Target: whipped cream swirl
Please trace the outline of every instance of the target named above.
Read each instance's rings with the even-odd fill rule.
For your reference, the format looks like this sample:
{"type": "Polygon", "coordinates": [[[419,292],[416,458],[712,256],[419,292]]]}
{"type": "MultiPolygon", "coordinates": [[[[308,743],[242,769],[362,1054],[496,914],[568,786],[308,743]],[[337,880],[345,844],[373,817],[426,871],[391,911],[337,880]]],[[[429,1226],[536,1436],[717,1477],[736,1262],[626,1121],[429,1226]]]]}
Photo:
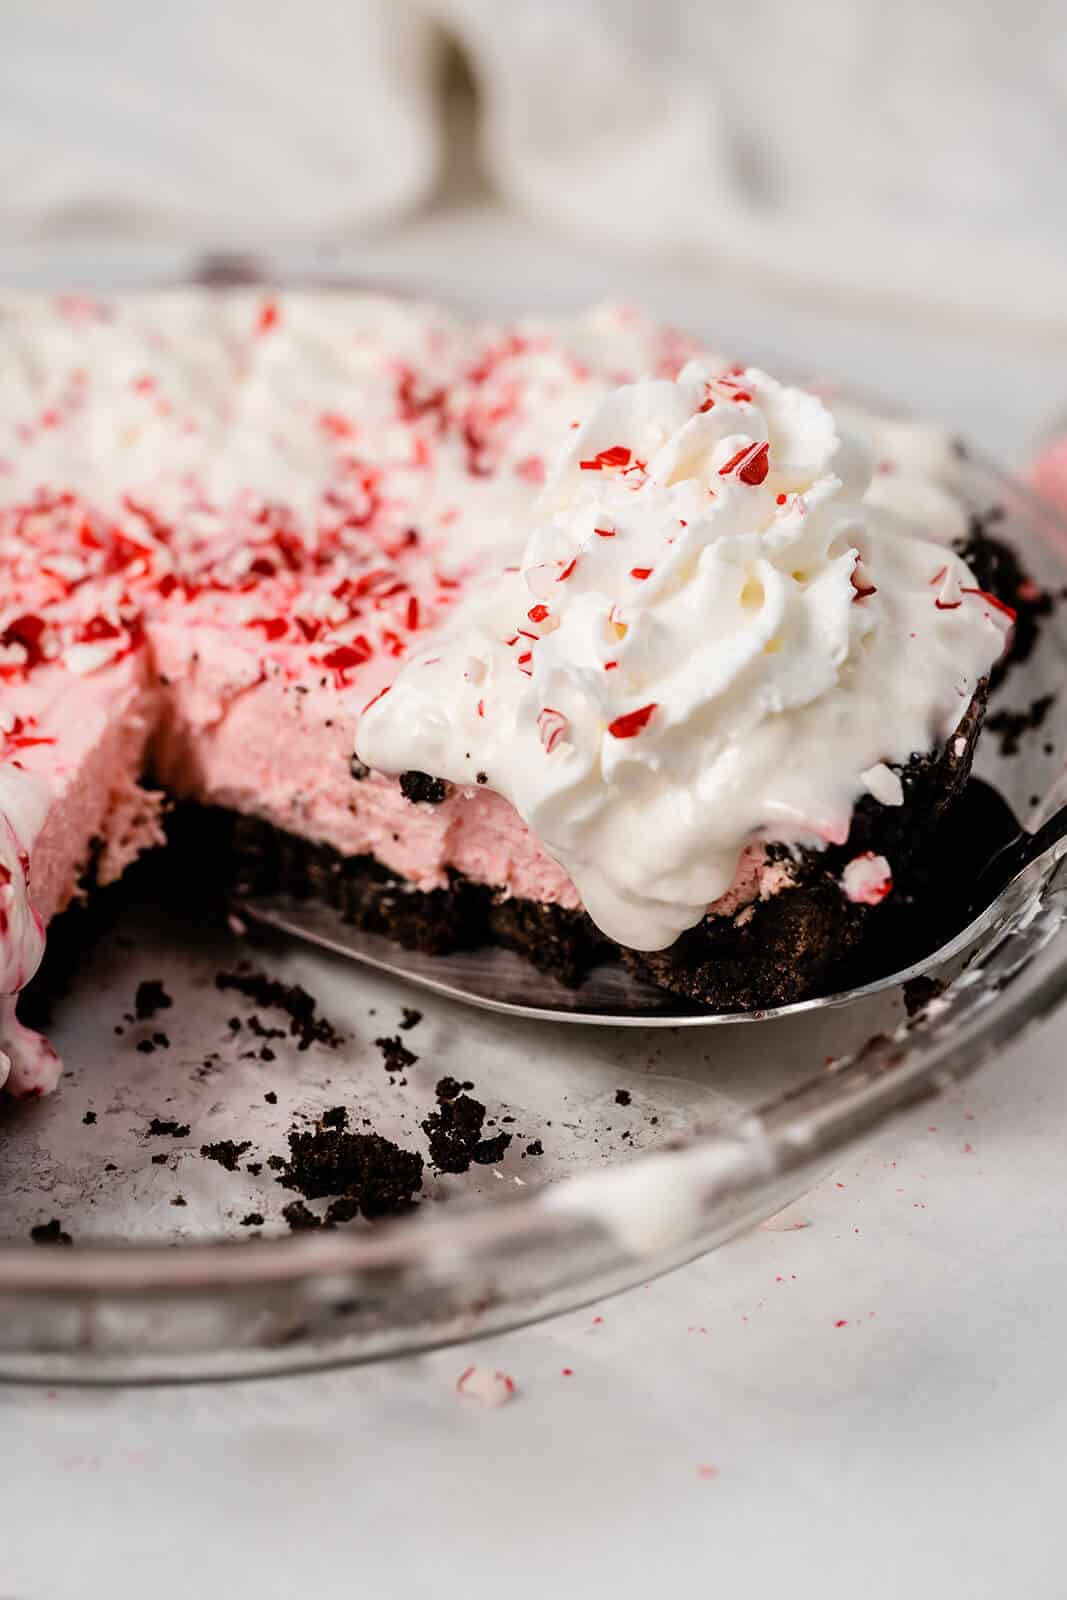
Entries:
{"type": "Polygon", "coordinates": [[[0,765],[0,1086],[19,1098],[49,1092],[54,1088],[62,1068],[59,1058],[44,1038],[19,1022],[15,1014],[18,993],[36,972],[44,951],[45,935],[41,919],[31,903],[29,892],[31,854],[47,815],[48,789],[42,781],[12,764],[0,765]]]}
{"type": "MultiPolygon", "coordinates": [[[[870,772],[944,745],[1003,647],[1011,613],[980,591],[962,560],[864,499],[872,476],[869,450],[843,434],[822,400],[753,370],[722,372],[693,361],[675,381],[648,379],[613,391],[577,432],[532,510],[520,564],[471,589],[452,617],[363,715],[356,740],[359,759],[389,774],[414,767],[463,785],[481,779],[505,796],[574,882],[591,917],[613,940],[638,949],[666,948],[730,888],[747,846],[771,839],[816,847],[845,841],[856,801],[871,790],[870,772]]],[[[899,803],[894,786],[881,784],[883,803],[899,803]]]]}

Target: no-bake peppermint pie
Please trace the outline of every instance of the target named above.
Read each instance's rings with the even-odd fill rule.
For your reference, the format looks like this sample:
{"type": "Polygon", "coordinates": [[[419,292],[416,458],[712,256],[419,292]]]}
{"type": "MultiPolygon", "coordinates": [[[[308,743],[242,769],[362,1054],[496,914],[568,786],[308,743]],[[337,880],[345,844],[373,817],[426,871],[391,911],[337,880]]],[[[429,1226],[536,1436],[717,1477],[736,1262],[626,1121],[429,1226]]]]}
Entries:
{"type": "Polygon", "coordinates": [[[40,963],[47,923],[162,839],[165,800],[187,800],[233,819],[228,855],[235,883],[324,895],[361,924],[432,949],[499,939],[570,982],[608,953],[654,981],[719,1005],[765,1005],[808,993],[852,944],[967,777],[988,678],[1011,630],[1011,610],[980,586],[954,547],[967,533],[949,448],[934,436],[880,427],[876,458],[813,396],[702,354],[685,338],[616,307],[564,321],[472,326],[438,309],[361,295],[180,292],[113,301],[0,296],[0,1078],[21,1097],[53,1088],[60,1066],[46,1042],[17,1023],[15,1000],[40,963]]]}

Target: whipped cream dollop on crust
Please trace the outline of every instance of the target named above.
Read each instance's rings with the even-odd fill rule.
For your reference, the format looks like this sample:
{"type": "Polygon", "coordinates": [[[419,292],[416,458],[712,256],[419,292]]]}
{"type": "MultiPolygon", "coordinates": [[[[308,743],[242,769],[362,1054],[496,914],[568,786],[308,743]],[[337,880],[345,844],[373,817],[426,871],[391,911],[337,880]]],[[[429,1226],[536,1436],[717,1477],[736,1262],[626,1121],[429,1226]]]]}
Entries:
{"type": "Polygon", "coordinates": [[[19,1097],[48,1093],[55,1087],[62,1066],[48,1041],[19,1022],[14,1012],[18,993],[36,971],[45,949],[44,926],[30,899],[30,857],[47,814],[49,798],[47,785],[12,763],[0,765],[0,934],[0,1064],[0,1087],[19,1097]]]}
{"type": "Polygon", "coordinates": [[[570,875],[593,922],[620,944],[647,951],[667,947],[730,888],[746,848],[763,840],[818,847],[846,841],[855,802],[872,789],[871,768],[897,766],[945,744],[1004,645],[1011,613],[978,588],[964,561],[869,495],[874,463],[868,446],[844,433],[823,401],[753,369],[726,372],[692,361],[675,381],[652,378],[618,388],[576,430],[513,543],[516,563],[477,585],[362,716],[355,741],[359,760],[389,774],[415,768],[466,786],[482,781],[502,794],[570,875]]]}

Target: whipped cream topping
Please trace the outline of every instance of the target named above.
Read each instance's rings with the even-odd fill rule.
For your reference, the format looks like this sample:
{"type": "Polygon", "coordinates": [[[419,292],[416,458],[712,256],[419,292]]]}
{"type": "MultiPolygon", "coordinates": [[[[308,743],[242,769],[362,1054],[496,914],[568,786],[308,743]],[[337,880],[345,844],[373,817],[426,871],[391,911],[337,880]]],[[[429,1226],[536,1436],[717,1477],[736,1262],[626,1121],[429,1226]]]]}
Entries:
{"type": "Polygon", "coordinates": [[[416,768],[464,785],[481,780],[504,795],[573,880],[592,919],[617,942],[639,949],[666,948],[729,888],[747,846],[772,840],[817,847],[844,842],[860,795],[898,802],[891,769],[946,742],[1004,645],[1011,613],[978,588],[964,561],[871,497],[872,452],[841,429],[823,401],[751,369],[726,372],[692,361],[675,381],[652,378],[617,388],[576,431],[512,545],[516,563],[473,589],[364,713],[355,739],[358,759],[388,774],[416,768]]]}
{"type": "Polygon", "coordinates": [[[961,454],[953,437],[943,429],[931,424],[881,416],[848,404],[833,406],[839,424],[864,437],[871,447],[875,469],[865,498],[868,506],[879,506],[889,521],[906,532],[920,529],[925,538],[945,544],[967,538],[970,520],[960,493],[961,454]]]}
{"type": "Polygon", "coordinates": [[[46,941],[42,922],[32,904],[29,893],[30,857],[48,812],[48,786],[11,763],[0,765],[0,978],[0,1085],[19,1098],[52,1091],[62,1067],[50,1045],[38,1034],[23,1026],[15,1016],[17,994],[38,969],[46,941]]]}

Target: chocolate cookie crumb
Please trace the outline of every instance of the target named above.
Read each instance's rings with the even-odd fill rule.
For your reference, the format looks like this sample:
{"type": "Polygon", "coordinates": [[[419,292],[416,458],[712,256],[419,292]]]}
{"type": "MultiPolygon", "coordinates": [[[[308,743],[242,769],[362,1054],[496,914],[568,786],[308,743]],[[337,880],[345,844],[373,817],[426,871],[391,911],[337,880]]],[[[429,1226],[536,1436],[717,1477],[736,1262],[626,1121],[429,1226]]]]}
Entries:
{"type": "Polygon", "coordinates": [[[282,1211],[282,1216],[292,1231],[305,1231],[322,1227],[321,1219],[300,1199],[287,1204],[282,1211]]]}
{"type": "Polygon", "coordinates": [[[945,986],[944,982],[928,976],[920,975],[906,982],[903,987],[903,997],[906,1011],[909,1018],[916,1016],[930,1001],[942,992],[945,986]]]}
{"type": "Polygon", "coordinates": [[[284,1169],[286,1165],[284,1158],[279,1155],[273,1155],[267,1158],[266,1164],[271,1170],[280,1171],[284,1169]]]}
{"type": "Polygon", "coordinates": [[[428,1138],[430,1157],[435,1167],[441,1172],[459,1174],[468,1171],[472,1163],[487,1165],[499,1161],[512,1141],[512,1135],[504,1131],[489,1139],[481,1138],[486,1116],[486,1107],[463,1091],[464,1087],[451,1077],[444,1077],[437,1084],[438,1107],[420,1124],[428,1138]]]}
{"type": "Polygon", "coordinates": [[[450,785],[444,780],[417,770],[410,770],[400,775],[399,784],[402,795],[411,802],[438,804],[446,799],[450,791],[450,785]]]}
{"type": "Polygon", "coordinates": [[[419,1010],[408,1007],[402,1007],[402,1019],[398,1025],[401,1030],[406,1031],[412,1029],[422,1021],[423,1014],[419,1010]]]}
{"type": "Polygon", "coordinates": [[[374,1042],[376,1046],[382,1053],[385,1070],[390,1073],[400,1073],[417,1061],[418,1057],[404,1046],[398,1036],[377,1038],[374,1042]]]}
{"type": "Polygon", "coordinates": [[[155,1032],[152,1036],[152,1043],[156,1046],[160,1048],[166,1049],[170,1047],[170,1041],[168,1036],[162,1032],[155,1032]]]}
{"type": "Polygon", "coordinates": [[[257,1037],[266,1040],[283,1038],[287,1035],[283,1028],[270,1027],[264,1024],[256,1013],[252,1013],[247,1020],[248,1029],[257,1037]]]}
{"type": "Polygon", "coordinates": [[[632,1102],[632,1097],[631,1092],[622,1088],[618,1088],[615,1094],[615,1103],[620,1106],[629,1106],[632,1102]]]}
{"type": "Polygon", "coordinates": [[[324,1127],[313,1131],[291,1130],[289,1134],[290,1159],[284,1166],[278,1182],[310,1199],[332,1196],[350,1199],[366,1218],[373,1218],[406,1210],[423,1182],[423,1158],[376,1134],[352,1133],[336,1127],[324,1127]]]}
{"type": "Polygon", "coordinates": [[[84,1125],[94,1125],[97,1121],[97,1114],[93,1111],[90,1110],[85,1113],[82,1120],[84,1125]]]}
{"type": "Polygon", "coordinates": [[[156,1047],[150,1039],[143,1039],[137,1042],[136,1047],[137,1051],[144,1054],[154,1053],[156,1047]]]}
{"type": "Polygon", "coordinates": [[[245,1171],[254,1176],[258,1176],[262,1171],[262,1162],[252,1162],[246,1164],[245,1171]]]}
{"type": "Polygon", "coordinates": [[[342,1106],[336,1106],[324,1112],[319,1120],[322,1127],[329,1129],[343,1130],[348,1127],[349,1119],[349,1114],[346,1108],[342,1106]]]}
{"type": "Polygon", "coordinates": [[[173,1003],[172,997],[166,992],[162,982],[158,979],[142,981],[137,988],[134,1001],[136,1017],[139,1021],[153,1018],[158,1011],[172,1007],[173,1003]]]}
{"type": "MultiPolygon", "coordinates": [[[[307,1050],[315,1041],[335,1048],[343,1042],[343,1037],[326,1018],[319,1016],[313,997],[299,985],[288,985],[259,972],[223,971],[216,974],[215,985],[221,991],[232,990],[243,994],[261,1006],[280,1010],[290,1017],[290,1033],[298,1039],[299,1050],[307,1050]]],[[[230,1019],[232,1028],[236,1019],[230,1019]]]]}
{"type": "Polygon", "coordinates": [[[185,1198],[181,1193],[171,1198],[170,1204],[175,1207],[187,1207],[187,1202],[185,1198]]]}
{"type": "Polygon", "coordinates": [[[160,1152],[152,1156],[151,1159],[152,1164],[165,1165],[168,1160],[168,1156],[166,1152],[160,1152]]]}
{"type": "Polygon", "coordinates": [[[150,1136],[168,1136],[176,1138],[186,1138],[190,1133],[190,1125],[178,1122],[172,1119],[162,1119],[154,1116],[149,1123],[147,1131],[150,1136]]]}
{"type": "Polygon", "coordinates": [[[544,1152],[542,1142],[539,1138],[530,1142],[527,1146],[524,1153],[525,1156],[542,1156],[544,1152]]]}
{"type": "Polygon", "coordinates": [[[353,1220],[359,1213],[359,1204],[353,1197],[343,1197],[331,1202],[327,1209],[325,1217],[325,1226],[332,1226],[353,1220]]]}
{"type": "Polygon", "coordinates": [[[987,717],[986,728],[998,737],[1001,755],[1006,757],[1018,754],[1023,734],[1041,727],[1056,697],[1050,693],[1034,699],[1028,708],[1016,711],[1002,709],[987,717]]]}
{"type": "Polygon", "coordinates": [[[488,775],[483,771],[479,771],[476,775],[476,783],[479,785],[485,785],[488,781],[488,775]]]}
{"type": "Polygon", "coordinates": [[[366,765],[362,763],[353,755],[349,763],[349,769],[350,775],[355,781],[359,782],[363,781],[369,776],[370,770],[366,765]]]}
{"type": "Polygon", "coordinates": [[[240,1221],[240,1226],[245,1227],[258,1227],[263,1225],[265,1220],[262,1214],[255,1212],[250,1212],[243,1217],[240,1221]]]}
{"type": "Polygon", "coordinates": [[[216,1142],[202,1145],[199,1150],[202,1157],[218,1162],[228,1171],[236,1171],[239,1159],[251,1146],[251,1140],[238,1142],[231,1140],[221,1140],[216,1142]]]}
{"type": "Polygon", "coordinates": [[[267,1091],[263,1097],[265,1102],[271,1105],[276,1105],[278,1101],[277,1093],[273,1091],[267,1091]]]}
{"type": "Polygon", "coordinates": [[[72,1245],[72,1238],[70,1234],[62,1229],[59,1219],[53,1218],[47,1223],[34,1226],[30,1231],[30,1238],[37,1245],[55,1245],[68,1246],[72,1245]]]}

